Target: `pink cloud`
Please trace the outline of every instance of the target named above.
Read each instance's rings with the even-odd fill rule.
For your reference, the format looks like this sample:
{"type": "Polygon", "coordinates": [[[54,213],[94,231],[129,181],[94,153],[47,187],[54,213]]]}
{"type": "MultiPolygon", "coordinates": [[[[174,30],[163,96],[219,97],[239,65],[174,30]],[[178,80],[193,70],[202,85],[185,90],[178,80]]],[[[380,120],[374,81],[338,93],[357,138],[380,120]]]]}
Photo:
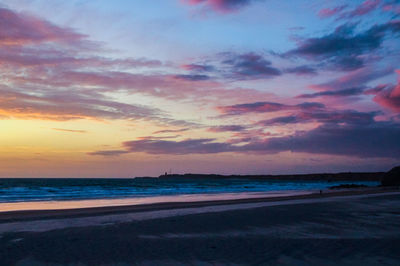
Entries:
{"type": "Polygon", "coordinates": [[[16,85],[38,87],[71,87],[75,86],[95,88],[100,92],[115,92],[138,93],[168,99],[178,100],[189,99],[194,99],[199,102],[209,104],[211,96],[224,102],[229,101],[237,101],[245,99],[253,100],[262,98],[272,97],[271,93],[261,92],[253,89],[239,88],[229,89],[219,82],[192,75],[182,76],[158,73],[151,74],[126,72],[122,71],[109,71],[105,69],[99,68],[95,71],[87,71],[82,65],[82,69],[71,66],[59,65],[52,68],[52,71],[46,71],[41,68],[30,70],[27,75],[22,76],[14,74],[11,69],[8,79],[16,85]]]}
{"type": "Polygon", "coordinates": [[[12,46],[9,46],[0,48],[0,65],[14,65],[19,67],[50,66],[59,68],[68,67],[74,68],[81,67],[106,68],[126,69],[145,68],[151,68],[164,67],[168,65],[158,60],[143,58],[130,58],[114,59],[98,56],[87,55],[83,52],[78,51],[70,52],[68,50],[47,48],[45,47],[38,47],[34,48],[30,47],[12,46]]]}
{"type": "MultiPolygon", "coordinates": [[[[248,98],[264,98],[272,95],[268,93],[258,92],[258,90],[237,88],[233,90],[225,88],[224,84],[214,81],[208,75],[192,74],[170,74],[172,70],[180,73],[181,69],[174,69],[172,65],[164,63],[158,60],[143,58],[130,58],[114,59],[91,55],[99,51],[83,48],[85,42],[90,42],[83,37],[73,41],[60,44],[56,38],[44,38],[49,45],[23,46],[12,45],[2,46],[0,50],[0,69],[10,85],[17,87],[23,87],[27,90],[42,90],[47,88],[52,90],[79,87],[83,90],[88,87],[92,90],[96,89],[101,92],[123,91],[127,93],[140,93],[174,100],[194,98],[199,101],[203,99],[209,101],[211,90],[213,97],[229,100],[248,98]],[[135,73],[135,68],[159,68],[159,72],[147,73],[143,71],[135,73]],[[169,70],[167,74],[166,67],[169,70]],[[23,75],[19,74],[23,71],[23,75]]],[[[192,65],[185,68],[193,71],[210,70],[210,66],[196,66],[192,65]]],[[[15,33],[3,30],[1,39],[15,39],[15,33]]],[[[66,29],[73,36],[82,36],[66,29]]],[[[42,21],[42,25],[49,25],[47,21],[42,21]]],[[[30,39],[21,35],[20,39],[30,39]]],[[[58,30],[63,32],[62,27],[58,30]]],[[[12,15],[14,12],[9,11],[12,15]]]]}
{"type": "Polygon", "coordinates": [[[320,10],[318,14],[320,17],[325,18],[333,16],[338,14],[344,10],[347,6],[348,5],[343,5],[341,6],[340,6],[332,8],[325,8],[320,10]]]}
{"type": "Polygon", "coordinates": [[[192,5],[196,5],[203,4],[207,6],[208,6],[215,11],[222,13],[228,13],[236,11],[241,8],[247,5],[252,1],[250,0],[183,0],[183,2],[192,5]]]}
{"type": "Polygon", "coordinates": [[[362,16],[367,14],[371,12],[376,9],[381,2],[381,0],[367,0],[365,1],[354,9],[354,10],[349,13],[349,16],[362,16]]]}
{"type": "Polygon", "coordinates": [[[41,96],[32,95],[28,93],[17,91],[14,89],[3,87],[0,90],[0,113],[7,114],[16,118],[33,119],[44,119],[61,121],[86,118],[87,119],[145,119],[163,120],[161,111],[153,108],[131,104],[127,104],[109,100],[102,96],[101,94],[88,91],[62,91],[42,92],[41,96]]]}
{"type": "Polygon", "coordinates": [[[318,14],[321,18],[325,18],[335,16],[339,19],[349,19],[366,15],[372,12],[377,9],[382,2],[381,0],[366,0],[351,10],[347,11],[344,10],[348,8],[348,5],[343,5],[332,8],[325,8],[320,10],[318,14]]]}
{"type": "Polygon", "coordinates": [[[15,12],[5,8],[0,8],[0,46],[9,45],[18,45],[33,44],[45,42],[69,42],[78,41],[86,37],[85,36],[77,33],[70,29],[59,27],[48,22],[32,16],[15,12]]]}
{"type": "Polygon", "coordinates": [[[384,10],[386,12],[391,12],[395,14],[400,14],[400,5],[393,3],[395,4],[389,4],[383,5],[382,10],[384,10]]]}
{"type": "Polygon", "coordinates": [[[378,92],[378,94],[372,99],[376,102],[382,106],[392,110],[393,111],[397,113],[400,113],[400,70],[396,70],[396,71],[399,76],[398,82],[397,85],[384,89],[378,92]]]}
{"type": "MultiPolygon", "coordinates": [[[[13,114],[19,117],[58,120],[89,118],[102,119],[121,119],[122,112],[118,114],[110,112],[110,108],[103,105],[117,104],[116,101],[107,99],[103,94],[111,92],[138,93],[167,99],[178,100],[188,99],[195,100],[199,104],[211,104],[213,99],[219,99],[223,102],[231,102],[246,99],[250,100],[270,98],[272,93],[261,92],[254,89],[240,88],[226,88],[225,84],[215,81],[208,75],[192,73],[186,74],[179,74],[183,69],[175,69],[173,65],[164,63],[158,60],[143,58],[110,58],[93,55],[104,47],[87,46],[92,42],[84,35],[77,33],[70,29],[57,26],[45,20],[3,8],[0,12],[0,43],[0,70],[9,87],[19,88],[17,99],[10,100],[8,105],[2,103],[0,110],[8,116],[13,114]],[[68,102],[62,102],[63,94],[69,90],[68,96],[84,105],[74,105],[68,102]],[[103,100],[92,105],[84,104],[82,100],[86,101],[91,97],[103,100]],[[158,68],[158,72],[145,72],[143,68],[158,68]],[[139,73],[135,68],[142,68],[139,73]]],[[[214,67],[205,65],[187,65],[183,68],[192,72],[212,71],[214,67]]],[[[160,121],[160,117],[155,118],[152,113],[137,116],[160,121]]],[[[163,116],[163,121],[176,122],[163,116]]]]}

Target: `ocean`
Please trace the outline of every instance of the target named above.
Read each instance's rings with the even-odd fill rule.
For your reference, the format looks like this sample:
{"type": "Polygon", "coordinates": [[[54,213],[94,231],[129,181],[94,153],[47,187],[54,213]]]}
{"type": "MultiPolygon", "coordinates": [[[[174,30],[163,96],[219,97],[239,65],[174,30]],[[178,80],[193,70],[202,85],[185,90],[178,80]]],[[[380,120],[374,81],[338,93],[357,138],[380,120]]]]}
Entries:
{"type": "Polygon", "coordinates": [[[117,199],[164,196],[229,193],[248,192],[268,192],[293,191],[323,190],[335,185],[346,184],[361,184],[369,186],[377,186],[380,182],[372,181],[336,181],[332,182],[324,181],[298,181],[235,179],[169,179],[147,178],[117,179],[110,178],[106,179],[94,178],[65,178],[61,179],[39,178],[0,178],[0,203],[51,201],[85,200],[96,199],[117,199]]]}

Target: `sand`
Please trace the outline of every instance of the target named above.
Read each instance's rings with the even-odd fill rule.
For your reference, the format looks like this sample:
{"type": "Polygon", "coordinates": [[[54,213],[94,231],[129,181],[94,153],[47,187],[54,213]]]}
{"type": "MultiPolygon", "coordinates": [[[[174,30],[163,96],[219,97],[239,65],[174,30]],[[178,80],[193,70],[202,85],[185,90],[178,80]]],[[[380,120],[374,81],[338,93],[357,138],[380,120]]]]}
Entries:
{"type": "Polygon", "coordinates": [[[398,249],[400,242],[400,191],[361,192],[335,192],[330,195],[313,195],[297,196],[293,198],[240,200],[223,202],[175,203],[126,208],[108,207],[112,209],[84,209],[57,211],[51,215],[39,211],[28,213],[7,213],[0,222],[0,257],[1,265],[133,265],[306,265],[399,265],[400,255],[398,249]]]}

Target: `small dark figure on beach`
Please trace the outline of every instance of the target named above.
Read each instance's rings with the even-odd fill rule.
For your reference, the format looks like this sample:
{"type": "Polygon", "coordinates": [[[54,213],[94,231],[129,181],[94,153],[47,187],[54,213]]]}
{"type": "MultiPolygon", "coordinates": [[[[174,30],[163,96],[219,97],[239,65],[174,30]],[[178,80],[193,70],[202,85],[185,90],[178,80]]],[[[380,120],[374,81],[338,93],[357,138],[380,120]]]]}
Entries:
{"type": "Polygon", "coordinates": [[[320,195],[322,195],[322,190],[320,190],[320,195]]]}

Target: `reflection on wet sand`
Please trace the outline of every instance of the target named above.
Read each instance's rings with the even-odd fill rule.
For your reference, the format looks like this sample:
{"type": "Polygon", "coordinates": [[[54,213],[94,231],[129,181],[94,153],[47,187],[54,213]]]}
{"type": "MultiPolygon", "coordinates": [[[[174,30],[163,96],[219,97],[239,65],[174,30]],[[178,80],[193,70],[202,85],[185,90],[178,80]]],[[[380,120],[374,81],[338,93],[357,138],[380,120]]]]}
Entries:
{"type": "Polygon", "coordinates": [[[84,200],[62,201],[45,201],[27,202],[5,203],[0,203],[0,212],[35,210],[52,210],[75,209],[101,207],[116,206],[139,205],[176,202],[199,202],[206,201],[229,200],[242,199],[265,198],[269,198],[304,195],[315,193],[314,191],[271,191],[266,193],[262,192],[230,193],[206,194],[174,195],[170,196],[141,197],[118,199],[106,199],[84,200]]]}

